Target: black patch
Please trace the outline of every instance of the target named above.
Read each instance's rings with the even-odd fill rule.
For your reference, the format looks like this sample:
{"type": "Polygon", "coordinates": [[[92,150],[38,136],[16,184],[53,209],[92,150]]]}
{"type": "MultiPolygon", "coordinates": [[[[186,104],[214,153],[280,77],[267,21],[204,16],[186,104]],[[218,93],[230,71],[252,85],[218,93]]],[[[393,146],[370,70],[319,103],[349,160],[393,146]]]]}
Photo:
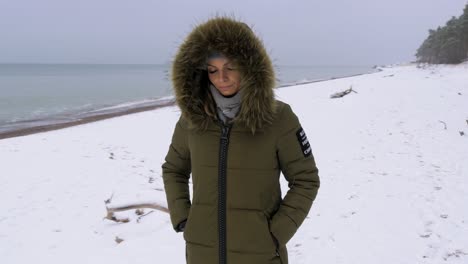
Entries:
{"type": "Polygon", "coordinates": [[[297,130],[296,135],[304,157],[308,157],[312,155],[312,152],[310,144],[304,131],[301,126],[298,131],[297,130]]]}

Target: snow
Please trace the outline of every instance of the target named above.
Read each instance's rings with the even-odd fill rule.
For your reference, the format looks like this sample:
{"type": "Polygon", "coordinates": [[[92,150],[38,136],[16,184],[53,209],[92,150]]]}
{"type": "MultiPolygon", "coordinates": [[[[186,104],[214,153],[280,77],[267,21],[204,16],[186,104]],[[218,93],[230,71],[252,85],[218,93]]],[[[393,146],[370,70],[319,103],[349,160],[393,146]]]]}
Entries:
{"type": "MultiPolygon", "coordinates": [[[[292,106],[309,138],[320,172],[322,187],[308,217],[288,245],[290,263],[468,263],[468,161],[468,63],[456,66],[426,66],[406,65],[381,68],[381,72],[278,89],[277,97],[292,106]],[[356,92],[339,99],[330,99],[331,94],[348,89],[351,85],[356,92]]],[[[179,111],[175,106],[124,116],[50,132],[0,140],[0,263],[185,263],[185,245],[181,234],[173,232],[167,212],[145,209],[148,214],[139,220],[133,210],[116,213],[118,218],[129,218],[129,223],[116,223],[106,219],[105,201],[112,197],[110,206],[152,202],[166,206],[161,169],[179,111]],[[116,243],[116,237],[124,240],[116,243]]],[[[288,187],[283,180],[283,190],[288,187]]]]}

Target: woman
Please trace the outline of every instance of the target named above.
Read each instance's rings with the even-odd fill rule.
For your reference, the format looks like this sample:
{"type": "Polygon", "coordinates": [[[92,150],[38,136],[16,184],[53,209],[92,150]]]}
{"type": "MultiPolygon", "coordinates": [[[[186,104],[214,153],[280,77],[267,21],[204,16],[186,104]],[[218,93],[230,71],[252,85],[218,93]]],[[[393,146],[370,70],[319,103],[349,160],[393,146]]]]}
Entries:
{"type": "Polygon", "coordinates": [[[288,263],[286,245],[306,217],[319,188],[319,177],[310,146],[298,120],[289,105],[274,99],[275,78],[272,64],[261,42],[247,25],[230,18],[218,17],[197,26],[189,35],[179,49],[173,65],[172,77],[177,103],[181,110],[181,116],[175,128],[171,144],[162,169],[171,221],[176,232],[184,232],[187,262],[195,264],[239,264],[288,263]],[[289,183],[289,192],[282,198],[279,180],[281,171],[289,183]],[[188,182],[191,174],[193,183],[193,198],[191,201],[188,182]]]}

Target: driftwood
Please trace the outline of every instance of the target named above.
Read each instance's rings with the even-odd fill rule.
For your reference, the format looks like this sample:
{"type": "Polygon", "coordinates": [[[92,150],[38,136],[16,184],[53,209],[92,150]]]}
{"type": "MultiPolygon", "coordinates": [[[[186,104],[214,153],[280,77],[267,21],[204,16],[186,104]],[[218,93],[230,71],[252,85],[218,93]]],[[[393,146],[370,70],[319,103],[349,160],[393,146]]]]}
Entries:
{"type": "Polygon", "coordinates": [[[154,211],[150,211],[149,213],[144,214],[143,210],[141,209],[146,208],[148,208],[153,209],[167,213],[169,213],[169,211],[166,207],[156,204],[151,204],[146,203],[142,204],[135,204],[117,207],[108,207],[106,206],[107,213],[104,219],[107,219],[115,222],[126,223],[131,221],[127,218],[120,219],[116,217],[114,213],[117,212],[131,210],[136,209],[135,213],[139,216],[137,220],[137,222],[139,222],[141,218],[153,212],[154,211]]]}
{"type": "Polygon", "coordinates": [[[444,125],[444,129],[447,130],[447,124],[443,121],[440,120],[438,121],[444,125]]]}
{"type": "Polygon", "coordinates": [[[352,85],[350,88],[344,91],[335,93],[330,96],[330,98],[334,99],[335,98],[340,98],[345,96],[346,95],[347,95],[352,92],[357,93],[356,91],[352,89],[352,85]]]}
{"type": "Polygon", "coordinates": [[[169,211],[166,207],[156,204],[146,203],[142,203],[144,204],[133,204],[124,206],[114,207],[106,207],[107,211],[110,212],[114,213],[115,212],[125,211],[129,210],[136,209],[148,208],[158,210],[167,213],[169,213],[169,211]]]}
{"type": "Polygon", "coordinates": [[[112,196],[108,199],[104,201],[106,205],[106,209],[107,213],[104,219],[106,219],[117,222],[125,223],[129,222],[129,218],[119,219],[113,213],[118,212],[136,209],[135,213],[139,216],[137,220],[137,222],[139,222],[141,218],[153,212],[154,211],[144,214],[143,208],[148,208],[153,209],[167,213],[169,213],[169,211],[166,207],[156,204],[151,203],[133,204],[122,206],[112,207],[108,206],[111,202],[113,197],[113,193],[112,196]]]}

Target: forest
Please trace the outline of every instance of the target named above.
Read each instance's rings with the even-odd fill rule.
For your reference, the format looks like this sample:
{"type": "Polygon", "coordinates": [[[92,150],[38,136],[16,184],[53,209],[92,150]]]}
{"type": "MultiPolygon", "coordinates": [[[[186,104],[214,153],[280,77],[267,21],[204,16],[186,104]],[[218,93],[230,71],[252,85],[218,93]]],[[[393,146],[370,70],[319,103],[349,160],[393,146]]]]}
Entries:
{"type": "Polygon", "coordinates": [[[419,62],[434,64],[457,64],[464,61],[468,58],[468,4],[464,7],[463,14],[458,17],[453,16],[444,26],[429,30],[429,36],[424,41],[418,49],[416,55],[418,63],[419,62]]]}

